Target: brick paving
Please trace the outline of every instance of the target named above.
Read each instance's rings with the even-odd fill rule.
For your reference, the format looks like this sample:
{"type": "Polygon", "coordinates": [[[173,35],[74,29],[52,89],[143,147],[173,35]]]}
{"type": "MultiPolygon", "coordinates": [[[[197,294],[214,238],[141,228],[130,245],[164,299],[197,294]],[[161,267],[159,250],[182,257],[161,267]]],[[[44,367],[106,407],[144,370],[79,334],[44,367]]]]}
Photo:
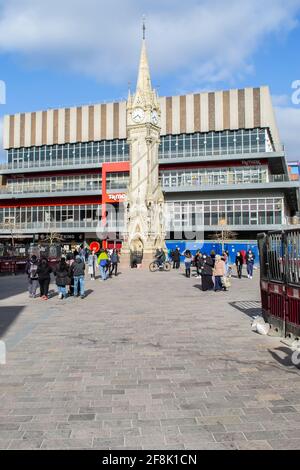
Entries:
{"type": "Polygon", "coordinates": [[[250,331],[250,316],[259,313],[258,273],[252,281],[234,279],[230,293],[203,293],[196,278],[186,279],[182,272],[150,273],[146,270],[124,270],[123,274],[107,282],[87,281],[88,296],[84,300],[71,298],[64,301],[55,296],[47,302],[29,299],[26,292],[26,279],[22,276],[0,278],[0,328],[8,349],[6,365],[0,365],[0,449],[300,449],[300,371],[289,362],[290,350],[277,338],[260,336],[250,331]]]}

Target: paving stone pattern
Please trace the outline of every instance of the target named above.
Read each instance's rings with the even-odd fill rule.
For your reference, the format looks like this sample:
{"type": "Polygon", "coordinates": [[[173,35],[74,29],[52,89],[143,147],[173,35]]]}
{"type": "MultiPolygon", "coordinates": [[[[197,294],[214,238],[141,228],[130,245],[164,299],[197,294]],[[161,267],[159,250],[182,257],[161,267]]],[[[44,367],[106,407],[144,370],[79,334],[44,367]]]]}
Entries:
{"type": "Polygon", "coordinates": [[[1,338],[7,345],[7,364],[0,366],[0,449],[262,449],[300,449],[300,371],[290,363],[290,350],[277,338],[260,336],[252,332],[250,327],[251,315],[259,312],[258,272],[252,281],[233,279],[231,290],[225,293],[202,292],[197,278],[185,279],[183,272],[151,273],[146,270],[124,270],[121,275],[108,281],[87,281],[88,296],[84,300],[71,298],[60,301],[56,294],[48,301],[27,298],[25,276],[1,277],[0,328],[5,330],[1,338]]]}

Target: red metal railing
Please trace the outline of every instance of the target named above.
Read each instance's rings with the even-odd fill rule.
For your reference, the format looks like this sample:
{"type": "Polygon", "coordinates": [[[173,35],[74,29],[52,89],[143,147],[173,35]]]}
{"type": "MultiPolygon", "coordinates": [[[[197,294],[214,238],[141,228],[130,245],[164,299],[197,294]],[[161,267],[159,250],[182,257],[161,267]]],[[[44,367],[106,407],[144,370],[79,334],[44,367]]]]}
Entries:
{"type": "Polygon", "coordinates": [[[281,332],[283,336],[290,335],[300,337],[300,230],[298,229],[259,235],[258,242],[260,254],[261,272],[261,283],[260,281],[262,308],[264,315],[271,326],[281,332]]]}

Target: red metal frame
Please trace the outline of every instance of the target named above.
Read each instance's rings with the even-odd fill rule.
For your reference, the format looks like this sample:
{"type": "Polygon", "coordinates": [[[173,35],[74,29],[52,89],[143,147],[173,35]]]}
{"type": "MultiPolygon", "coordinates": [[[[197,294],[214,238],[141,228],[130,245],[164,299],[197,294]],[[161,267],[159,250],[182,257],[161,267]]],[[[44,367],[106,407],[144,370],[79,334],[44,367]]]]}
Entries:
{"type": "MultiPolygon", "coordinates": [[[[128,161],[126,162],[103,163],[102,168],[102,224],[105,225],[106,221],[106,203],[112,203],[110,196],[107,192],[107,186],[106,181],[108,173],[112,173],[129,172],[130,170],[130,162],[128,161]]],[[[116,196],[118,195],[120,199],[114,200],[114,203],[119,203],[124,197],[125,193],[116,192],[118,193],[112,193],[116,196]]]]}

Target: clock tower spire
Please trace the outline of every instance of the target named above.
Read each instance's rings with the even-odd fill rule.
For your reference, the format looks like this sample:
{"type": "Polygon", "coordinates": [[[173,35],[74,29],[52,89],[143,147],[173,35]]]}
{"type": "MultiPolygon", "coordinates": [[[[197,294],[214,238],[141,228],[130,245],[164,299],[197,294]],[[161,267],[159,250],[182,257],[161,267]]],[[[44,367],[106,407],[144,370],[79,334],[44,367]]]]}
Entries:
{"type": "Polygon", "coordinates": [[[160,123],[161,111],[157,93],[152,87],[145,37],[145,24],[143,21],[143,37],[135,95],[129,96],[127,103],[127,136],[130,149],[130,176],[126,202],[125,231],[124,238],[123,253],[135,251],[143,251],[144,260],[153,258],[153,253],[156,248],[165,248],[165,231],[163,221],[164,197],[159,181],[159,175],[158,152],[161,127],[160,123]]]}

